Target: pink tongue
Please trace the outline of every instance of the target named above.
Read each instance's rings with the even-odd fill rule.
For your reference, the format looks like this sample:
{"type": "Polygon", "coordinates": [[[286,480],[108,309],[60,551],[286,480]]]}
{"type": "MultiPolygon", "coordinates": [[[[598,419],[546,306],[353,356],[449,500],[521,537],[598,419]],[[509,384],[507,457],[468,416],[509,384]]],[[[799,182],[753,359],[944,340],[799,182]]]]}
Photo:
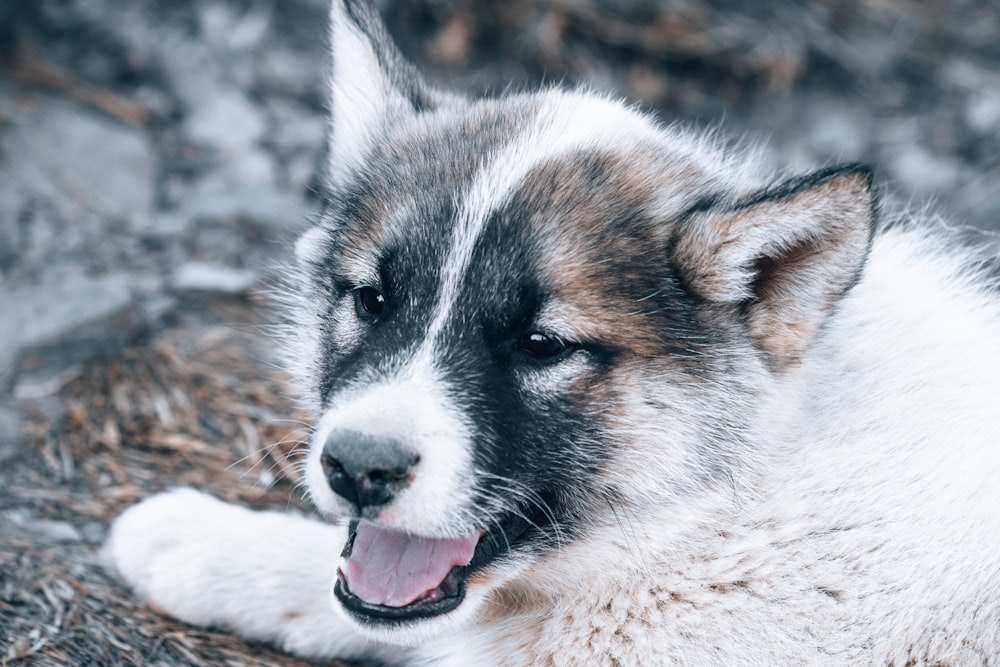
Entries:
{"type": "Polygon", "coordinates": [[[356,596],[369,603],[392,607],[406,606],[424,597],[440,585],[452,567],[467,565],[471,560],[480,535],[475,535],[454,539],[439,539],[415,536],[402,532],[379,527],[371,522],[363,520],[358,525],[351,554],[341,568],[349,589],[356,596]]]}

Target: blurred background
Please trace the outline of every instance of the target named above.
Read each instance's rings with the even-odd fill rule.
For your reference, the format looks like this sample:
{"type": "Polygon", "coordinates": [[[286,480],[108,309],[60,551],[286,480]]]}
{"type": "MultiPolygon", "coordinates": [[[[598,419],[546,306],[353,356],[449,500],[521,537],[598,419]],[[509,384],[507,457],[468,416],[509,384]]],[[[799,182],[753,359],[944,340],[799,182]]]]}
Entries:
{"type": "MultiPolygon", "coordinates": [[[[314,206],[324,150],[326,0],[0,0],[0,659],[4,664],[269,665],[305,664],[215,632],[189,629],[140,606],[100,569],[97,551],[115,514],[148,494],[187,483],[240,503],[307,511],[295,489],[297,448],[308,427],[271,360],[265,328],[276,319],[260,289],[275,275],[314,206]]],[[[872,162],[887,198],[921,210],[929,204],[976,243],[1000,248],[1000,8],[995,0],[456,0],[383,0],[379,3],[402,50],[442,85],[480,95],[548,84],[585,84],[634,101],[669,122],[679,121],[764,143],[774,164],[800,170],[851,159],[872,162]]]]}

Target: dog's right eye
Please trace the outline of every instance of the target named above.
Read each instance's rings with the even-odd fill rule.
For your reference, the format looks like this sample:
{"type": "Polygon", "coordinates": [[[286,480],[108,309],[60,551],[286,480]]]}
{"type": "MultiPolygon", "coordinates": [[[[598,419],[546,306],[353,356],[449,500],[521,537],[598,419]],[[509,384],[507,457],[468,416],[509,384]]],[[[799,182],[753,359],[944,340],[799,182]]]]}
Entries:
{"type": "Polygon", "coordinates": [[[534,331],[527,334],[521,339],[519,348],[536,360],[548,363],[560,360],[569,354],[573,348],[561,339],[555,336],[534,331]]]}
{"type": "Polygon", "coordinates": [[[385,306],[385,297],[378,289],[371,287],[361,287],[354,290],[355,305],[358,316],[364,319],[373,319],[382,314],[385,306]]]}

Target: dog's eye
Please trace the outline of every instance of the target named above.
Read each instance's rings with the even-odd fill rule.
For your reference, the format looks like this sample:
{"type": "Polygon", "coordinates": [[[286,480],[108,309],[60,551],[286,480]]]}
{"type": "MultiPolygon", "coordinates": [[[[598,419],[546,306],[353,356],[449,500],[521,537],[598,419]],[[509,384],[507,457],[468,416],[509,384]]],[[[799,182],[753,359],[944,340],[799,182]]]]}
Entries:
{"type": "Polygon", "coordinates": [[[520,348],[529,355],[541,361],[555,361],[567,355],[573,349],[559,338],[536,331],[525,334],[520,343],[520,348]]]}
{"type": "Polygon", "coordinates": [[[378,289],[371,287],[361,287],[354,290],[354,294],[356,310],[359,317],[367,319],[371,319],[377,317],[383,312],[385,305],[385,297],[378,289]]]}

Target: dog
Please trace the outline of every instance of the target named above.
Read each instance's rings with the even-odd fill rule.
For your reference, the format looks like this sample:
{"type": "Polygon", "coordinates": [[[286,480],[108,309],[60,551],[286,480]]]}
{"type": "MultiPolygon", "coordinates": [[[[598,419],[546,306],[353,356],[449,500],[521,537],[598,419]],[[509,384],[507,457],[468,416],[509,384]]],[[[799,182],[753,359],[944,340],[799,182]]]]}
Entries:
{"type": "Polygon", "coordinates": [[[582,665],[991,665],[1000,661],[1000,297],[989,263],[934,224],[880,207],[869,168],[851,163],[800,176],[774,175],[753,154],[702,133],[661,125],[635,109],[593,92],[557,89],[472,100],[433,88],[391,43],[375,9],[361,1],[334,0],[331,11],[332,65],[329,195],[320,220],[298,240],[287,347],[290,366],[317,417],[305,469],[309,495],[320,511],[347,525],[231,506],[192,489],[171,490],[128,509],[113,525],[105,551],[112,566],[140,597],[191,625],[223,627],[303,656],[417,665],[471,666],[582,665]]]}

